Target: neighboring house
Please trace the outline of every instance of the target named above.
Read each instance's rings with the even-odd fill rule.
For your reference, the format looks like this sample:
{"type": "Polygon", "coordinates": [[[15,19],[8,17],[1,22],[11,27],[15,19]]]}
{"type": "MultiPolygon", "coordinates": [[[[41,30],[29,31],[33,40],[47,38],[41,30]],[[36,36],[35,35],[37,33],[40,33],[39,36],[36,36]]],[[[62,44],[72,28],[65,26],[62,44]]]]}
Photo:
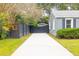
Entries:
{"type": "Polygon", "coordinates": [[[56,35],[57,30],[67,28],[79,28],[79,11],[77,10],[52,10],[50,17],[49,24],[49,32],[55,35],[56,35]]]}

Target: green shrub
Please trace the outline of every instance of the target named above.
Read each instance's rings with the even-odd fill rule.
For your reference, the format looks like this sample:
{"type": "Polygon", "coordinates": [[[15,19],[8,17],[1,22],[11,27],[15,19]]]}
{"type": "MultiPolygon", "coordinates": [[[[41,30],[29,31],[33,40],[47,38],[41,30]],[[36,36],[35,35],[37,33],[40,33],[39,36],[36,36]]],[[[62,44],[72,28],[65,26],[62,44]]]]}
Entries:
{"type": "Polygon", "coordinates": [[[3,39],[8,37],[7,34],[8,36],[8,32],[10,27],[10,23],[8,18],[9,16],[9,14],[4,12],[1,12],[0,15],[0,39],[3,39]]]}
{"type": "Polygon", "coordinates": [[[30,25],[34,27],[38,27],[38,20],[31,17],[27,19],[30,21],[28,22],[29,24],[30,25]]]}
{"type": "Polygon", "coordinates": [[[1,31],[0,32],[0,39],[4,39],[8,37],[8,31],[3,30],[1,31]]]}
{"type": "Polygon", "coordinates": [[[15,20],[16,18],[16,22],[20,23],[24,23],[24,19],[23,15],[18,15],[20,14],[16,15],[15,20]]]}
{"type": "Polygon", "coordinates": [[[43,16],[42,21],[42,22],[47,23],[48,23],[49,17],[47,16],[43,16]]]}
{"type": "Polygon", "coordinates": [[[79,39],[79,28],[69,28],[65,29],[61,29],[57,31],[57,37],[61,38],[72,39],[79,39]]]}

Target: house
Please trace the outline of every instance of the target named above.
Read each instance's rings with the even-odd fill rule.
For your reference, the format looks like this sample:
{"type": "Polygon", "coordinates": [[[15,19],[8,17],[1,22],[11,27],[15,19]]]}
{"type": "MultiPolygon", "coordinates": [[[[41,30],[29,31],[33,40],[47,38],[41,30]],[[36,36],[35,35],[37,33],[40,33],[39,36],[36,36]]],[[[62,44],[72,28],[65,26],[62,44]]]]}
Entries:
{"type": "Polygon", "coordinates": [[[59,29],[70,28],[79,28],[79,10],[56,10],[52,9],[49,22],[49,32],[54,35],[56,35],[56,33],[59,29]]]}

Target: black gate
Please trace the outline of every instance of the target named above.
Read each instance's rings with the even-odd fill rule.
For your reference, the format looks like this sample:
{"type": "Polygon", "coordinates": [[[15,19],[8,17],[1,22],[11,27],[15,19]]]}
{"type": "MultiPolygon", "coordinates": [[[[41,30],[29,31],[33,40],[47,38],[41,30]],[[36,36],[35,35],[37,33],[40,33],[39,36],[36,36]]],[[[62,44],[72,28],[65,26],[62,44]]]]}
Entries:
{"type": "Polygon", "coordinates": [[[33,33],[48,33],[49,32],[49,28],[48,24],[39,24],[38,27],[36,27],[30,26],[30,32],[33,33]]]}

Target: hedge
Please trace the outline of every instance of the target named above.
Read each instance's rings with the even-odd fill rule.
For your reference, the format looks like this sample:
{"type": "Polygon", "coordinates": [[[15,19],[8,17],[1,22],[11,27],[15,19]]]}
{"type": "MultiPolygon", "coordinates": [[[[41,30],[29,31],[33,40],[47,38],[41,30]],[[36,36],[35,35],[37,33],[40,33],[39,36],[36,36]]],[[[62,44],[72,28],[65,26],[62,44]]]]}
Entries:
{"type": "Polygon", "coordinates": [[[70,39],[79,39],[79,28],[69,28],[65,29],[61,29],[57,31],[57,37],[61,38],[70,39]]]}

